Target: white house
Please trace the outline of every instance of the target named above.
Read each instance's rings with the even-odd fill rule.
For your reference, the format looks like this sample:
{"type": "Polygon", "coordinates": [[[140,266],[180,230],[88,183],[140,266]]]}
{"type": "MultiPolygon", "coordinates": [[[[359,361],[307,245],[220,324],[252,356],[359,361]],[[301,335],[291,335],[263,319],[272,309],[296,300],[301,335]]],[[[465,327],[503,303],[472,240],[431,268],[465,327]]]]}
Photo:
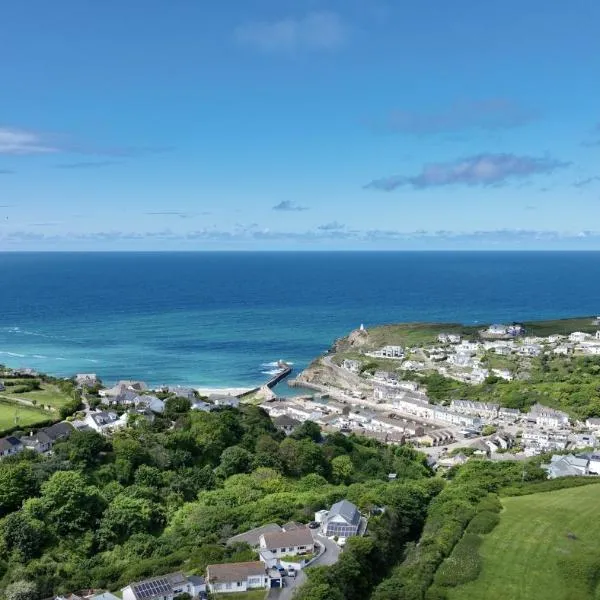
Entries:
{"type": "Polygon", "coordinates": [[[498,417],[499,408],[499,404],[465,400],[453,400],[450,406],[453,411],[457,413],[486,417],[492,419],[498,417]]]}
{"type": "Polygon", "coordinates": [[[529,418],[533,418],[539,427],[546,427],[556,429],[569,426],[569,418],[568,414],[561,411],[555,410],[538,403],[531,407],[529,414],[529,418]]]}
{"type": "Polygon", "coordinates": [[[589,460],[586,458],[578,458],[571,454],[567,455],[553,455],[549,464],[541,465],[546,471],[550,480],[558,477],[573,476],[582,476],[589,475],[589,460]]]}
{"type": "Polygon", "coordinates": [[[0,459],[17,454],[17,453],[22,451],[24,447],[20,440],[18,438],[11,436],[0,439],[0,459]]]}
{"type": "Polygon", "coordinates": [[[347,500],[341,500],[333,505],[326,515],[322,520],[321,531],[328,537],[332,537],[336,536],[343,539],[353,536],[358,535],[361,524],[361,515],[356,506],[347,500]]]}
{"type": "Polygon", "coordinates": [[[137,407],[145,407],[155,413],[162,414],[165,408],[165,402],[156,396],[150,395],[145,395],[141,396],[137,396],[132,403],[137,407]]]}
{"type": "Polygon", "coordinates": [[[213,394],[208,397],[209,402],[218,407],[226,407],[239,408],[240,400],[236,397],[230,395],[222,394],[213,394]]]}
{"type": "MultiPolygon", "coordinates": [[[[241,592],[253,589],[267,589],[271,587],[271,576],[262,562],[258,561],[253,562],[233,563],[209,565],[207,569],[206,583],[208,591],[214,594],[241,592]]],[[[124,596],[123,600],[127,600],[124,596]]]]}
{"type": "Polygon", "coordinates": [[[100,411],[96,412],[91,412],[86,415],[85,422],[91,428],[100,433],[105,433],[122,427],[125,423],[119,419],[119,416],[114,411],[100,411]]]}
{"type": "Polygon", "coordinates": [[[444,343],[457,344],[461,342],[461,336],[457,334],[445,333],[440,333],[437,338],[440,343],[444,343]]]}
{"type": "Polygon", "coordinates": [[[98,378],[96,374],[77,374],[75,377],[75,382],[79,387],[86,386],[90,387],[95,386],[98,382],[98,378]]]}
{"type": "Polygon", "coordinates": [[[177,596],[181,594],[186,593],[193,597],[197,596],[206,591],[206,586],[203,577],[188,577],[179,572],[175,573],[156,577],[131,584],[122,589],[122,596],[123,600],[172,600],[177,596]]]}
{"type": "Polygon", "coordinates": [[[502,419],[508,421],[515,421],[521,418],[521,413],[519,409],[501,407],[498,412],[498,416],[502,419]]]}
{"type": "Polygon", "coordinates": [[[275,557],[303,555],[314,552],[314,541],[310,529],[301,526],[301,528],[293,529],[286,531],[266,533],[260,536],[259,541],[260,548],[271,552],[275,557]]]}
{"type": "Polygon", "coordinates": [[[582,342],[591,338],[591,334],[586,333],[582,332],[574,332],[569,335],[569,341],[574,342],[582,342]]]}
{"type": "Polygon", "coordinates": [[[600,418],[599,418],[591,417],[593,418],[588,418],[585,423],[586,427],[592,430],[600,430],[600,418]]]}
{"type": "Polygon", "coordinates": [[[348,359],[344,359],[342,363],[342,368],[343,368],[351,372],[356,374],[360,373],[361,364],[360,361],[348,359]]]}

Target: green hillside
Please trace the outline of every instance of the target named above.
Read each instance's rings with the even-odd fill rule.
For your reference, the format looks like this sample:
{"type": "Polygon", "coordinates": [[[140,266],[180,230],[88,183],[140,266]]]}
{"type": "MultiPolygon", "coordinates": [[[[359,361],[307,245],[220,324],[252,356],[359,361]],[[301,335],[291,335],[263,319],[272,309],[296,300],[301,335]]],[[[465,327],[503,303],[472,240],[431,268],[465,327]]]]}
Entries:
{"type": "Polygon", "coordinates": [[[475,581],[453,589],[449,593],[450,600],[572,600],[593,600],[599,597],[597,588],[600,581],[600,522],[597,517],[597,508],[600,501],[600,485],[587,486],[525,496],[504,498],[500,522],[492,532],[484,537],[479,552],[482,558],[482,571],[475,581]]]}

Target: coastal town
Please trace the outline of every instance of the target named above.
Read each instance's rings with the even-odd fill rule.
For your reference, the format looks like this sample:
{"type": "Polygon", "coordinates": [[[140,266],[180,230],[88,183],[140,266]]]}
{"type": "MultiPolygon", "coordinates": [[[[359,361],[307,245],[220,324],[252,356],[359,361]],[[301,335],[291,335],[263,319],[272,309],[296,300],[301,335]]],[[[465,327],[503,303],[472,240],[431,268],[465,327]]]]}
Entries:
{"type": "MultiPolygon", "coordinates": [[[[20,427],[18,422],[0,441],[0,461],[27,452],[51,457],[56,447],[79,433],[89,433],[110,439],[124,431],[152,425],[157,419],[175,429],[177,416],[172,409],[210,414],[251,406],[269,417],[281,438],[292,437],[305,426],[316,427],[323,439],[338,435],[373,439],[388,447],[409,447],[425,453],[428,468],[440,474],[471,461],[526,461],[537,458],[548,479],[600,476],[600,416],[579,417],[536,400],[524,410],[489,400],[432,396],[431,375],[472,387],[532,381],[544,360],[561,360],[564,365],[583,357],[590,357],[593,368],[600,353],[600,319],[590,319],[586,331],[534,336],[522,324],[492,325],[465,335],[444,330],[422,343],[375,345],[369,330],[362,325],[289,382],[297,394],[281,398],[274,387],[291,374],[292,366],[279,360],[277,370],[266,384],[250,390],[213,390],[207,394],[196,388],[180,386],[151,387],[142,381],[123,380],[107,387],[95,373],[80,373],[62,382],[28,369],[1,368],[0,400],[34,406],[36,395],[59,389],[67,390],[77,407],[64,418],[42,427],[20,427]]],[[[212,563],[192,576],[179,571],[134,581],[117,591],[85,590],[59,596],[55,600],[173,600],[184,597],[201,598],[261,590],[268,598],[286,600],[307,579],[303,570],[310,566],[335,564],[350,537],[366,535],[370,518],[379,508],[362,511],[348,499],[343,498],[315,512],[311,519],[280,524],[273,522],[236,533],[225,540],[232,548],[241,543],[252,551],[253,561],[212,563]]],[[[386,480],[394,482],[398,474],[390,470],[386,480]]],[[[53,408],[49,405],[44,408],[51,415],[53,408]]]]}

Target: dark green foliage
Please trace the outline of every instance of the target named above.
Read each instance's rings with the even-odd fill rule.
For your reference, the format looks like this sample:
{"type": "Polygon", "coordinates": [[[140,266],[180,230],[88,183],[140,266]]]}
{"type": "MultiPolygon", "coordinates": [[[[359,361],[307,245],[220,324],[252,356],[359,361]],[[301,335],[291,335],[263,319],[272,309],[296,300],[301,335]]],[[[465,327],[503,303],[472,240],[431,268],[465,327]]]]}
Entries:
{"type": "MultiPolygon", "coordinates": [[[[184,403],[173,402],[177,417],[173,428],[169,420],[157,418],[154,424],[129,428],[106,438],[93,433],[77,433],[56,445],[52,457],[26,452],[0,462],[0,539],[0,592],[13,583],[27,592],[27,581],[36,584],[36,599],[90,587],[116,590],[132,581],[179,570],[202,572],[209,562],[254,560],[256,556],[247,546],[225,546],[231,535],[268,522],[310,521],[315,511],[347,497],[367,513],[374,506],[389,507],[383,515],[371,518],[369,541],[377,540],[376,548],[359,543],[341,566],[351,572],[356,566],[366,579],[353,585],[364,596],[400,555],[407,539],[417,539],[428,502],[440,491],[443,481],[430,478],[423,456],[410,449],[388,447],[360,437],[332,435],[322,441],[311,424],[301,429],[298,439],[284,438],[261,408],[248,406],[205,413],[198,411],[179,412],[184,403]],[[389,483],[386,474],[396,469],[400,474],[398,482],[389,483]]],[[[340,595],[327,585],[329,599],[340,595]]]]}

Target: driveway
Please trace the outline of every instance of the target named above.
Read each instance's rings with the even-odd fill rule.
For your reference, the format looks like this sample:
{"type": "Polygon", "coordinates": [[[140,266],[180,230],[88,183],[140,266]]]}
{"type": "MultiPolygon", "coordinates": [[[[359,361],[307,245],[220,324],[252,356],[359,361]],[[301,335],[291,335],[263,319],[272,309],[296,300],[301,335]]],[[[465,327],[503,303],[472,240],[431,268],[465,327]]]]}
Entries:
{"type": "MultiPolygon", "coordinates": [[[[310,566],[325,566],[332,565],[336,563],[342,550],[335,542],[323,536],[315,530],[311,530],[315,542],[319,543],[323,549],[320,555],[312,562],[310,566]]],[[[305,573],[301,569],[295,577],[284,577],[284,588],[272,588],[267,596],[267,600],[291,600],[295,590],[306,582],[307,578],[305,573]]]]}

